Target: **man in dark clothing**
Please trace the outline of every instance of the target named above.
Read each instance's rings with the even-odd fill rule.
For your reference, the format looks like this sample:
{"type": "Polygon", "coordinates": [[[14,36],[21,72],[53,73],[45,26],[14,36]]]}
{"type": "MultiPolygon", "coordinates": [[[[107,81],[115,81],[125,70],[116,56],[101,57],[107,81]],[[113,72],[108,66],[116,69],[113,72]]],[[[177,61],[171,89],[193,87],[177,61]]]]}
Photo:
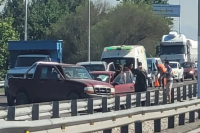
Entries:
{"type": "Polygon", "coordinates": [[[147,85],[146,80],[146,76],[144,71],[137,70],[137,74],[136,78],[135,89],[136,92],[140,92],[147,91],[147,85]]]}
{"type": "Polygon", "coordinates": [[[115,79],[115,76],[116,78],[118,74],[122,73],[124,68],[123,65],[118,65],[118,67],[114,75],[113,79],[115,79]]]}

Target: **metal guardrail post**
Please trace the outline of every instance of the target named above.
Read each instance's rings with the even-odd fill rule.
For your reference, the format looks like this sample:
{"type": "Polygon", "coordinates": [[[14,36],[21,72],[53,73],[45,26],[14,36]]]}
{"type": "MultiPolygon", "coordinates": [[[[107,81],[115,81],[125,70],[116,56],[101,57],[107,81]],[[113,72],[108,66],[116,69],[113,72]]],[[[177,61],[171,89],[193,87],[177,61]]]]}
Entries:
{"type": "Polygon", "coordinates": [[[185,113],[181,114],[179,116],[179,127],[181,125],[185,125],[185,113]]]}
{"type": "Polygon", "coordinates": [[[107,101],[107,97],[102,97],[102,111],[103,113],[108,112],[107,101]]]}
{"type": "Polygon", "coordinates": [[[196,97],[197,95],[197,83],[194,83],[193,86],[193,97],[196,97]]]}
{"type": "Polygon", "coordinates": [[[93,106],[94,108],[93,99],[91,98],[88,99],[87,110],[87,114],[93,114],[94,112],[93,106]]]}
{"type": "Polygon", "coordinates": [[[172,88],[171,91],[171,103],[174,103],[174,88],[172,88]]]}
{"type": "Polygon", "coordinates": [[[167,95],[166,90],[163,90],[163,104],[167,104],[167,95]]]}
{"type": "Polygon", "coordinates": [[[52,114],[52,118],[59,118],[60,117],[59,110],[59,101],[53,101],[53,105],[52,114]]]}
{"type": "Polygon", "coordinates": [[[195,122],[195,111],[191,111],[190,113],[189,111],[189,123],[195,122]]]}
{"type": "Polygon", "coordinates": [[[77,116],[78,114],[77,103],[77,99],[73,99],[72,101],[71,99],[71,116],[77,116]]]}
{"type": "MultiPolygon", "coordinates": [[[[108,112],[107,98],[108,97],[102,97],[102,113],[104,113],[108,112]]],[[[112,133],[112,129],[106,129],[102,131],[104,132],[102,133],[112,133]]]]}
{"type": "Polygon", "coordinates": [[[126,109],[130,109],[131,107],[131,94],[127,94],[126,99],[126,109]]]}
{"type": "Polygon", "coordinates": [[[14,106],[9,106],[8,109],[7,117],[7,121],[11,121],[15,120],[15,111],[16,107],[14,106]]]}
{"type": "Polygon", "coordinates": [[[151,99],[150,95],[150,91],[147,91],[146,94],[146,106],[151,106],[151,100],[150,97],[151,99]]]}
{"type": "Polygon", "coordinates": [[[185,84],[183,87],[183,100],[186,100],[187,99],[187,95],[186,92],[187,94],[186,86],[185,84]]]}
{"type": "Polygon", "coordinates": [[[120,96],[115,96],[115,111],[121,110],[120,109],[120,96]]]}
{"type": "Polygon", "coordinates": [[[174,126],[175,122],[174,124],[175,116],[171,116],[169,117],[168,118],[168,128],[174,128],[175,124],[174,126]]]}
{"type": "Polygon", "coordinates": [[[142,122],[135,122],[135,133],[142,133],[142,122]]]}
{"type": "Polygon", "coordinates": [[[141,105],[141,93],[136,93],[136,107],[140,107],[141,105]]]}
{"type": "Polygon", "coordinates": [[[192,98],[193,94],[192,96],[192,84],[190,84],[188,90],[189,88],[189,98],[192,98]]]}
{"type": "Polygon", "coordinates": [[[181,102],[179,101],[181,101],[181,96],[180,87],[177,87],[177,101],[181,102]]]}
{"type": "Polygon", "coordinates": [[[154,105],[159,105],[159,90],[157,90],[155,91],[154,100],[154,105]]]}
{"type": "Polygon", "coordinates": [[[39,104],[38,103],[34,103],[32,107],[32,120],[39,120],[39,104]]]}

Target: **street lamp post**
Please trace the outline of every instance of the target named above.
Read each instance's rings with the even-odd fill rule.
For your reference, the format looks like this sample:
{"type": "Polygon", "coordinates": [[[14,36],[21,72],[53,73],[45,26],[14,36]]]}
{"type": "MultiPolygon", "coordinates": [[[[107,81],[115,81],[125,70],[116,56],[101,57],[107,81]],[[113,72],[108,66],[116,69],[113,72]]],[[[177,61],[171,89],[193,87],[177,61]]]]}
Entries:
{"type": "Polygon", "coordinates": [[[90,63],[90,0],[89,1],[89,10],[88,8],[89,12],[88,11],[89,15],[88,13],[89,16],[88,29],[88,60],[90,63]]]}
{"type": "Polygon", "coordinates": [[[24,35],[24,40],[27,41],[27,0],[25,0],[25,22],[24,35]]]}

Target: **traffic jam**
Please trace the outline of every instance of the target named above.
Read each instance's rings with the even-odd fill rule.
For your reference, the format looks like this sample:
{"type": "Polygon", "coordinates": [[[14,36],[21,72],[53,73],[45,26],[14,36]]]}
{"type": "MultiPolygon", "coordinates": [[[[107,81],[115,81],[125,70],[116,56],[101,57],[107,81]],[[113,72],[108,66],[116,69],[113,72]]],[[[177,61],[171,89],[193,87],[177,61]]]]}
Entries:
{"type": "Polygon", "coordinates": [[[158,87],[158,88],[166,86],[166,82],[163,83],[159,81],[161,78],[166,79],[163,75],[167,70],[163,64],[167,60],[169,65],[172,70],[173,80],[176,82],[182,82],[186,79],[197,80],[197,56],[194,51],[197,53],[197,42],[187,39],[183,34],[179,35],[175,32],[171,32],[167,35],[163,35],[163,38],[160,44],[156,49],[157,54],[160,57],[150,58],[146,58],[146,49],[141,45],[133,45],[111,46],[103,48],[101,59],[98,61],[78,62],[75,64],[62,63],[62,40],[56,41],[10,41],[8,45],[8,49],[10,53],[10,61],[11,67],[6,76],[5,81],[5,94],[7,98],[7,102],[9,106],[33,103],[65,100],[89,98],[93,98],[107,96],[111,97],[117,95],[122,96],[128,93],[142,92],[146,91],[150,88],[158,87]],[[165,39],[167,36],[168,40],[165,39]]]}

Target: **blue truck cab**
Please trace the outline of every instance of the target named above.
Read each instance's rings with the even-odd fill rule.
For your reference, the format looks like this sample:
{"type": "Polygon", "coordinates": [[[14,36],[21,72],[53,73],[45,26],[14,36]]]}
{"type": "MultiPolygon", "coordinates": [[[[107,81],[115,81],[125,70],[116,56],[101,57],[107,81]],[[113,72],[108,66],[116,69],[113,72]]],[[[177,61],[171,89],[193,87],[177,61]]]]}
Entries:
{"type": "Polygon", "coordinates": [[[25,72],[29,69],[32,65],[33,64],[38,61],[43,61],[62,62],[62,40],[43,40],[41,41],[9,41],[8,44],[8,48],[10,55],[10,70],[8,70],[5,80],[4,87],[5,85],[5,94],[6,92],[6,88],[8,88],[8,79],[11,77],[23,77],[25,72]]]}

